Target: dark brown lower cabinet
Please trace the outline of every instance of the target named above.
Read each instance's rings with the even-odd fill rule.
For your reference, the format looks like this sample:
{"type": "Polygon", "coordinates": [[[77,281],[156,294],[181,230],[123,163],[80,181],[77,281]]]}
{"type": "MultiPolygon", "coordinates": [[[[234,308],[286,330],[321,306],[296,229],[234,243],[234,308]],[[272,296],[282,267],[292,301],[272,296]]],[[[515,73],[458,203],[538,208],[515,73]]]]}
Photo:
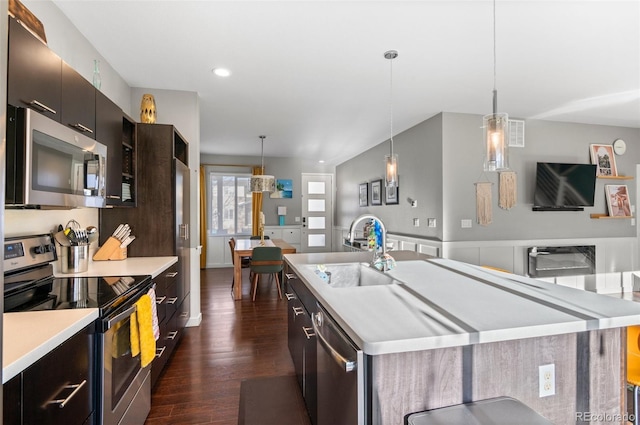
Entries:
{"type": "Polygon", "coordinates": [[[156,287],[156,305],[160,330],[160,336],[156,343],[156,357],[151,366],[151,382],[152,388],[155,386],[165,366],[178,343],[181,338],[189,316],[189,308],[190,298],[188,294],[180,300],[180,294],[184,292],[179,289],[182,280],[178,278],[178,265],[175,264],[158,275],[154,280],[156,287]]]}
{"type": "Polygon", "coordinates": [[[82,425],[92,423],[95,408],[93,391],[94,385],[93,366],[95,362],[93,355],[94,334],[92,325],[76,334],[8,382],[3,387],[3,425],[82,425]]]}
{"type": "Polygon", "coordinates": [[[311,314],[316,311],[316,303],[315,298],[299,279],[293,275],[287,275],[286,295],[288,304],[288,346],[293,361],[297,379],[300,386],[307,410],[312,424],[317,424],[317,357],[316,338],[313,329],[311,314]]]}

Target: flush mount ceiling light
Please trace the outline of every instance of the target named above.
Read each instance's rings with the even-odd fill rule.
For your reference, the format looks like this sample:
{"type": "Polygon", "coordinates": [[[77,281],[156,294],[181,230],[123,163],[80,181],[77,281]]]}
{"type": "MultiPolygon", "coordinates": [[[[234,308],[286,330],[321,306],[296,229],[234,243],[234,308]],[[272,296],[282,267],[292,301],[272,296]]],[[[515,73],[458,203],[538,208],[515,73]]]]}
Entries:
{"type": "MultiPolygon", "coordinates": [[[[263,175],[253,175],[250,180],[250,188],[251,192],[275,192],[275,177],[270,175],[263,175]]],[[[264,173],[264,140],[267,136],[262,135],[258,137],[261,139],[262,152],[261,155],[261,172],[264,173]]]]}
{"type": "Polygon", "coordinates": [[[216,76],[223,77],[227,77],[231,75],[231,73],[228,69],[224,68],[213,68],[212,71],[216,76]]]}
{"type": "Polygon", "coordinates": [[[508,114],[497,112],[496,66],[496,18],[495,7],[496,3],[495,0],[493,2],[493,74],[494,78],[493,95],[493,113],[483,117],[485,153],[484,168],[485,171],[501,171],[508,170],[508,144],[506,139],[508,131],[508,114]]]}
{"type": "Polygon", "coordinates": [[[396,187],[398,184],[398,159],[397,154],[394,153],[393,128],[393,59],[397,58],[398,52],[394,50],[390,50],[384,53],[384,57],[389,60],[390,66],[390,145],[390,154],[385,156],[385,183],[387,187],[396,187]]]}

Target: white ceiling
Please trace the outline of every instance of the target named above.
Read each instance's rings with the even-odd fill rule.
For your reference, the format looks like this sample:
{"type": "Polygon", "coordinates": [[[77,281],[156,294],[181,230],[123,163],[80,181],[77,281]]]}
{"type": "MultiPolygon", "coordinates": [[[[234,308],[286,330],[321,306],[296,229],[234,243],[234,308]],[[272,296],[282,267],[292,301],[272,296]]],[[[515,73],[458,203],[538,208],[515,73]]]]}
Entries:
{"type": "MultiPolygon", "coordinates": [[[[394,135],[440,112],[490,114],[493,84],[493,3],[489,1],[255,1],[53,0],[130,86],[199,92],[201,111],[201,152],[225,155],[260,155],[259,134],[266,134],[265,156],[323,159],[334,165],[390,138],[390,110],[392,104],[394,135]],[[393,91],[390,90],[390,61],[383,57],[385,50],[396,49],[400,56],[393,61],[393,91]],[[211,74],[214,67],[230,68],[232,75],[224,80],[211,74]]],[[[640,1],[498,0],[496,6],[496,29],[498,109],[515,119],[544,119],[640,128],[640,1]]]]}

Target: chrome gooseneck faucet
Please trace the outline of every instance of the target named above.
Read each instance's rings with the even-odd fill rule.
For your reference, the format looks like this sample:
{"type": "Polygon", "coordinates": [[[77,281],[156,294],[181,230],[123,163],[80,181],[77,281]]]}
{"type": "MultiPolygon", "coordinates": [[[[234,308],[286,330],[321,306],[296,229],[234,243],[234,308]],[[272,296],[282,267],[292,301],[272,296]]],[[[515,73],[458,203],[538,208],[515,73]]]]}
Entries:
{"type": "Polygon", "coordinates": [[[365,214],[356,218],[352,223],[349,230],[349,241],[352,245],[354,240],[355,234],[355,230],[358,224],[365,220],[373,220],[377,221],[380,225],[382,236],[382,248],[381,253],[374,249],[374,258],[372,262],[372,266],[376,266],[377,260],[381,258],[382,271],[388,271],[390,268],[388,262],[389,257],[391,257],[387,254],[386,239],[386,229],[384,224],[381,219],[374,215],[370,214],[365,214]]]}

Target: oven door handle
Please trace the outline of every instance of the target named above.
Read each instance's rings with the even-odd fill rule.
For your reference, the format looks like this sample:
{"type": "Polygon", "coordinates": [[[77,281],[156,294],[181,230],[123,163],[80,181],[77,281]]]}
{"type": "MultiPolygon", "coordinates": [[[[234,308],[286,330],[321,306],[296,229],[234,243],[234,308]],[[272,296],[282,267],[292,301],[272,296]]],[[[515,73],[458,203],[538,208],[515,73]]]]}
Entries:
{"type": "Polygon", "coordinates": [[[133,305],[123,312],[108,320],[106,330],[110,329],[113,325],[132,315],[136,310],[136,306],[135,304],[133,305]]]}

